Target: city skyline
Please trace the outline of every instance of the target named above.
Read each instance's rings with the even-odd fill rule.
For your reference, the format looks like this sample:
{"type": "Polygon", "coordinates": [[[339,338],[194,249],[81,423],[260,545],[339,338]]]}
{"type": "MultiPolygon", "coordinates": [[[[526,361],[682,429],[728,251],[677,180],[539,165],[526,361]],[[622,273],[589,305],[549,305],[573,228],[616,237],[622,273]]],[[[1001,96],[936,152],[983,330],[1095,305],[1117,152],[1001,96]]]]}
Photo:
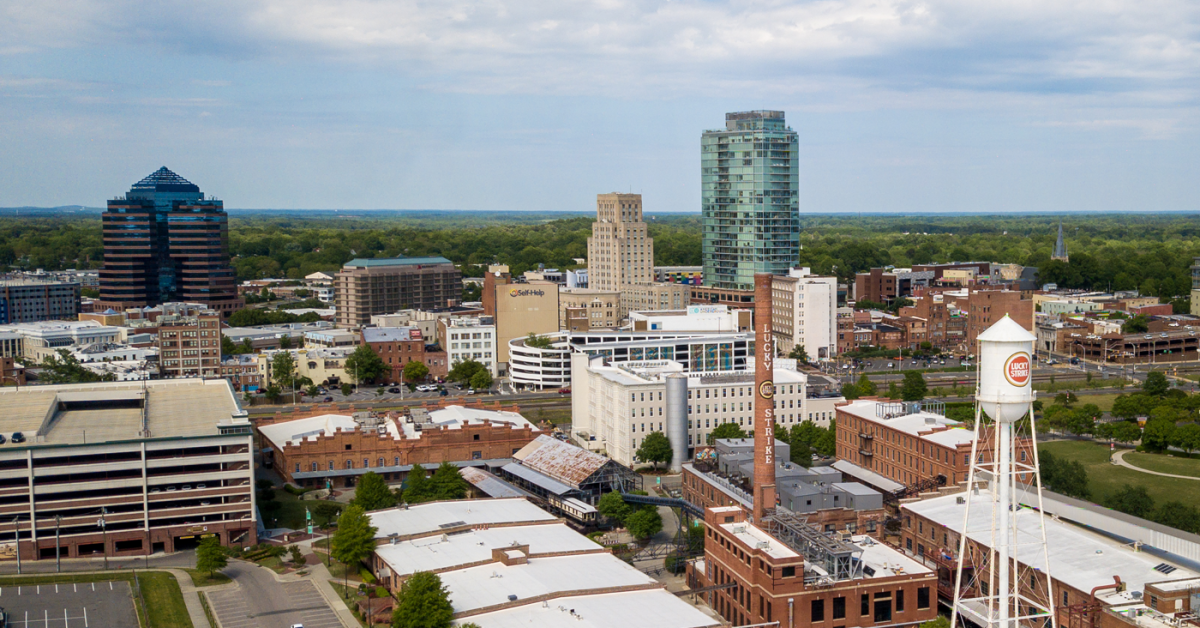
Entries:
{"type": "Polygon", "coordinates": [[[51,2],[12,10],[1,51],[0,96],[6,150],[0,155],[0,206],[101,205],[112,188],[167,163],[244,208],[589,210],[595,194],[613,189],[641,193],[653,211],[699,212],[699,139],[725,111],[783,110],[800,138],[800,212],[952,211],[1191,210],[1200,191],[1197,92],[1200,8],[1181,2],[1092,6],[823,3],[760,4],[618,2],[576,5],[368,4],[341,7],[319,2],[294,7],[274,0],[214,6],[197,15],[192,7],[133,3],[116,6],[82,1],[67,11],[51,2]]]}

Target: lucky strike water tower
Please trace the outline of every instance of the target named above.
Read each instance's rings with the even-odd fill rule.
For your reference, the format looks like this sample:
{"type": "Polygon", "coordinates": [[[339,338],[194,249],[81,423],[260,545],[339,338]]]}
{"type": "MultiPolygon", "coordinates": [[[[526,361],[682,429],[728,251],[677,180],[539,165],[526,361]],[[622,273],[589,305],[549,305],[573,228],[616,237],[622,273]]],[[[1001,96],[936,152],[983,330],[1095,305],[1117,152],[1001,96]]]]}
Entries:
{"type": "Polygon", "coordinates": [[[982,628],[1057,628],[1045,532],[1033,416],[1032,353],[1035,336],[1007,316],[979,335],[979,356],[974,433],[966,493],[959,500],[964,506],[963,526],[958,545],[952,627],[973,625],[982,628]]]}

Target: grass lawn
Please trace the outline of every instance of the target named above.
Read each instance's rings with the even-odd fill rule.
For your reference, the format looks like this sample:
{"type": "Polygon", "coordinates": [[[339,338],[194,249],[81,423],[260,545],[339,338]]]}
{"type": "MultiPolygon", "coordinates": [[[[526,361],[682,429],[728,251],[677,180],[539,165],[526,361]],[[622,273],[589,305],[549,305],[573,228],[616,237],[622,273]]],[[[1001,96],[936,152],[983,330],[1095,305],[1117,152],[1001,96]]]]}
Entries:
{"type": "MultiPolygon", "coordinates": [[[[1109,460],[1109,445],[1085,441],[1055,441],[1039,445],[1039,449],[1043,449],[1060,458],[1079,461],[1087,471],[1092,502],[1103,504],[1109,495],[1119,490],[1126,484],[1145,487],[1157,505],[1170,501],[1178,501],[1188,504],[1200,503],[1200,481],[1169,478],[1148,474],[1111,464],[1109,460]]],[[[1137,453],[1126,454],[1126,460],[1133,464],[1131,457],[1137,453]]]]}
{"type": "Polygon", "coordinates": [[[219,572],[216,572],[210,577],[208,572],[192,569],[184,569],[191,577],[194,586],[198,588],[225,584],[231,582],[231,579],[226,575],[219,572]]]}
{"type": "Polygon", "coordinates": [[[177,582],[173,575],[165,572],[145,572],[138,575],[142,596],[145,602],[151,628],[181,628],[193,626],[177,582]]]}
{"type": "MultiPolygon", "coordinates": [[[[138,571],[137,576],[145,606],[136,605],[139,616],[139,622],[145,622],[148,615],[147,628],[192,628],[193,624],[187,611],[180,588],[174,576],[166,572],[138,571]]],[[[0,578],[0,586],[8,586],[33,584],[103,582],[108,581],[124,581],[132,583],[134,576],[133,572],[124,571],[98,574],[52,574],[33,576],[8,576],[0,578]]]]}
{"type": "Polygon", "coordinates": [[[272,514],[264,514],[265,517],[277,519],[276,524],[270,527],[284,527],[294,529],[303,529],[306,523],[305,514],[306,508],[315,502],[307,501],[302,501],[296,496],[282,489],[275,489],[275,500],[281,505],[280,509],[272,514]]]}
{"type": "MultiPolygon", "coordinates": [[[[1113,393],[1109,394],[1091,394],[1077,395],[1080,401],[1075,405],[1090,404],[1094,404],[1099,407],[1101,411],[1111,411],[1116,397],[1121,393],[1113,393]]],[[[1045,402],[1050,403],[1054,399],[1050,398],[1045,402]]]]}
{"type": "Polygon", "coordinates": [[[1158,472],[1200,478],[1200,459],[1146,453],[1132,452],[1124,456],[1125,461],[1135,466],[1158,472]]]}

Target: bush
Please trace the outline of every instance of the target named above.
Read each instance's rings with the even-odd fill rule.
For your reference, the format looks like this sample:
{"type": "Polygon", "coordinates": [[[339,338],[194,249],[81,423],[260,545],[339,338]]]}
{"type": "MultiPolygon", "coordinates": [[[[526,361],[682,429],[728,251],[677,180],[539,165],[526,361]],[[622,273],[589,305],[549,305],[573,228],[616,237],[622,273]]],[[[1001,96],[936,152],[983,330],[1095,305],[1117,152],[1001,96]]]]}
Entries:
{"type": "Polygon", "coordinates": [[[375,584],[377,581],[376,577],[372,574],[370,570],[365,567],[360,567],[359,574],[364,583],[369,584],[375,584]]]}

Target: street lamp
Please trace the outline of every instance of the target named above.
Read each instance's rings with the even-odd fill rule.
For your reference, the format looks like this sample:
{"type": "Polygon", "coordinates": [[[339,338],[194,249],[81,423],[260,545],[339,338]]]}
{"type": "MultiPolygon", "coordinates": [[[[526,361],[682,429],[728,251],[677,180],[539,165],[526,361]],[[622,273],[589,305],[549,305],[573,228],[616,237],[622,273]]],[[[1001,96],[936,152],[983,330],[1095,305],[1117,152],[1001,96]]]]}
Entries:
{"type": "Polygon", "coordinates": [[[20,553],[19,523],[19,517],[14,517],[13,521],[14,527],[14,535],[16,548],[17,570],[18,576],[22,573],[20,553]]]}
{"type": "Polygon", "coordinates": [[[102,517],[98,520],[98,524],[101,528],[102,532],[102,539],[104,562],[104,569],[108,570],[107,550],[106,527],[106,522],[103,516],[107,514],[106,508],[102,508],[102,517]]]}
{"type": "Polygon", "coordinates": [[[56,572],[61,572],[61,560],[60,556],[61,548],[60,539],[61,515],[55,515],[56,528],[55,529],[56,551],[56,572]]]}

